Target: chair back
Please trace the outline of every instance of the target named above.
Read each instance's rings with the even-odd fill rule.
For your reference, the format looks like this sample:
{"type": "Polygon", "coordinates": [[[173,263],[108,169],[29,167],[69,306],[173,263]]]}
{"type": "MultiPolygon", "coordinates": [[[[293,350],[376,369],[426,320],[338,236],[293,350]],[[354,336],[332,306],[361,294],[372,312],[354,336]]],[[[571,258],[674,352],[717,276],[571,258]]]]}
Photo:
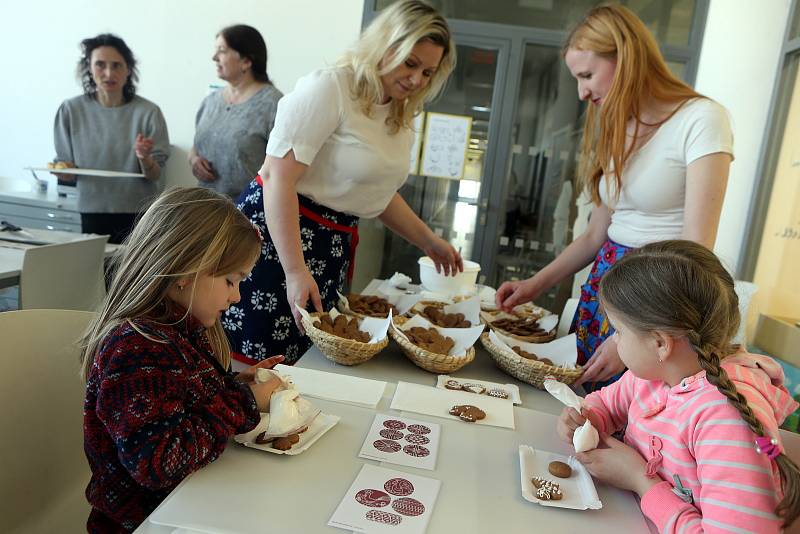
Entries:
{"type": "Polygon", "coordinates": [[[558,338],[562,337],[568,334],[579,302],[579,298],[569,298],[566,302],[560,316],[556,336],[558,338]]]}
{"type": "Polygon", "coordinates": [[[0,425],[3,437],[0,441],[0,532],[83,532],[90,508],[83,494],[91,474],[83,450],[83,402],[86,388],[79,377],[79,349],[76,342],[95,315],[88,312],[64,310],[20,310],[0,313],[0,338],[3,348],[3,356],[0,360],[0,425]]]}
{"type": "Polygon", "coordinates": [[[100,236],[57,244],[33,247],[25,251],[20,279],[19,309],[58,309],[94,311],[105,294],[103,271],[103,260],[108,236],[100,236]]]}

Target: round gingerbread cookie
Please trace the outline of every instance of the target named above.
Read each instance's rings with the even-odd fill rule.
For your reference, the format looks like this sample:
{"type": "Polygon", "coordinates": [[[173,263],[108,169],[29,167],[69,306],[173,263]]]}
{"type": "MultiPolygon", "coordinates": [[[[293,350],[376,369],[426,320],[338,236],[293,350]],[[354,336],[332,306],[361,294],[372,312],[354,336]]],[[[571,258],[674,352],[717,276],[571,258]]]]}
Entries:
{"type": "Polygon", "coordinates": [[[384,452],[388,452],[392,453],[397,452],[401,449],[401,445],[395,441],[386,439],[381,439],[373,442],[373,446],[378,450],[384,452]]]}
{"type": "Polygon", "coordinates": [[[394,478],[387,481],[384,485],[384,489],[389,493],[393,495],[402,497],[410,495],[414,491],[414,487],[410,481],[402,478],[394,478]]]}
{"type": "Polygon", "coordinates": [[[425,512],[425,508],[423,504],[417,500],[409,497],[403,497],[395,500],[392,503],[392,508],[399,513],[408,516],[419,516],[425,512]]]}
{"type": "Polygon", "coordinates": [[[429,438],[423,435],[413,434],[409,434],[405,436],[405,440],[413,444],[424,445],[428,444],[431,440],[429,438]]]}
{"type": "Polygon", "coordinates": [[[431,432],[430,428],[424,425],[417,424],[413,424],[408,426],[407,430],[412,433],[422,435],[427,434],[431,432]]]}
{"type": "Polygon", "coordinates": [[[459,382],[455,380],[447,380],[444,385],[445,385],[445,388],[453,390],[461,390],[462,386],[463,385],[459,382]]]}
{"type": "Polygon", "coordinates": [[[387,506],[391,501],[391,497],[386,493],[382,491],[374,489],[363,489],[356,493],[355,498],[356,501],[366,506],[376,508],[387,506]]]}
{"type": "Polygon", "coordinates": [[[390,429],[382,429],[379,433],[382,437],[387,439],[394,440],[399,440],[403,438],[404,434],[398,430],[390,429]]]}
{"type": "Polygon", "coordinates": [[[379,510],[370,510],[365,515],[366,519],[380,523],[391,525],[399,525],[402,521],[402,516],[392,513],[379,510]]]}
{"type": "Polygon", "coordinates": [[[564,462],[556,461],[552,461],[548,466],[548,471],[553,475],[559,478],[568,478],[572,475],[572,470],[570,466],[564,462]]]}
{"type": "Polygon", "coordinates": [[[405,453],[411,456],[418,457],[425,457],[430,454],[430,450],[420,445],[407,445],[402,449],[405,453]]]}
{"type": "Polygon", "coordinates": [[[383,422],[383,426],[389,429],[401,430],[406,428],[406,424],[401,421],[397,420],[387,420],[383,422]]]}

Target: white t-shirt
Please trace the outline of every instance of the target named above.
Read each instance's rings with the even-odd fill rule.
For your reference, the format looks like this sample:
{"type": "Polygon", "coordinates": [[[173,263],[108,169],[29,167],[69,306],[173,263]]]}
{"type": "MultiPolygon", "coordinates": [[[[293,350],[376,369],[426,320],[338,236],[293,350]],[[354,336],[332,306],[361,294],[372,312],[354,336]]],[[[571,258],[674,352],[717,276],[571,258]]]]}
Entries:
{"type": "Polygon", "coordinates": [[[266,154],[281,159],[292,149],[296,160],[309,166],[297,183],[297,192],[329,208],[359,217],[374,217],[382,213],[396,192],[407,179],[413,135],[410,129],[402,128],[395,134],[389,134],[385,120],[389,111],[389,104],[373,106],[373,117],[366,117],[350,93],[352,74],[344,68],[326,68],[300,78],[294,90],[279,101],[274,127],[270,134],[266,154]]]}
{"type": "Polygon", "coordinates": [[[697,98],[686,103],[667,121],[658,128],[649,141],[630,157],[623,174],[622,191],[617,199],[615,194],[616,188],[614,180],[607,182],[605,176],[601,179],[599,190],[602,202],[613,210],[608,235],[609,239],[624,245],[635,247],[662,240],[680,238],[683,230],[687,166],[692,162],[706,155],[722,152],[733,155],[733,136],[727,111],[719,104],[707,98],[697,98]]]}

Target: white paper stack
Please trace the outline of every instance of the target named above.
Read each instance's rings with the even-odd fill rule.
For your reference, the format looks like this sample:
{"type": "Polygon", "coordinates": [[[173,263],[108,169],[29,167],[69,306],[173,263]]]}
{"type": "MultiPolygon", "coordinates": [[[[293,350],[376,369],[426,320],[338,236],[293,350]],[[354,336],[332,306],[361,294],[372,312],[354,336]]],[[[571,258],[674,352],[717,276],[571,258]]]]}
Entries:
{"type": "Polygon", "coordinates": [[[281,373],[290,377],[296,388],[302,394],[306,396],[364,407],[375,408],[383,396],[386,386],[386,382],[367,379],[334,373],[279,364],[274,368],[281,373]]]}

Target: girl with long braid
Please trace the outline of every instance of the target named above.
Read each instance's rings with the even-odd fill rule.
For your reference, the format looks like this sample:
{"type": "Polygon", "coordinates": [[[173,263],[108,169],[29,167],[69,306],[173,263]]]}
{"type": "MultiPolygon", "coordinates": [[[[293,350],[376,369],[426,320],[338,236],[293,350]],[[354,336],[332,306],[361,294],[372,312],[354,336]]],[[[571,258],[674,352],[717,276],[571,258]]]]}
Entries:
{"type": "Polygon", "coordinates": [[[558,425],[559,436],[570,443],[575,429],[589,418],[604,438],[600,448],[576,455],[594,477],[610,484],[639,493],[643,513],[662,532],[779,532],[800,516],[800,470],[783,452],[778,426],[798,406],[783,385],[783,374],[779,365],[768,357],[753,355],[730,343],[740,321],[733,279],[712,252],[695,242],[675,240],[649,244],[623,258],[605,274],[600,284],[600,302],[615,328],[619,354],[629,370],[617,382],[587,396],[583,413],[569,408],[562,412],[558,425]],[[609,435],[623,430],[624,444],[609,435]]]}

